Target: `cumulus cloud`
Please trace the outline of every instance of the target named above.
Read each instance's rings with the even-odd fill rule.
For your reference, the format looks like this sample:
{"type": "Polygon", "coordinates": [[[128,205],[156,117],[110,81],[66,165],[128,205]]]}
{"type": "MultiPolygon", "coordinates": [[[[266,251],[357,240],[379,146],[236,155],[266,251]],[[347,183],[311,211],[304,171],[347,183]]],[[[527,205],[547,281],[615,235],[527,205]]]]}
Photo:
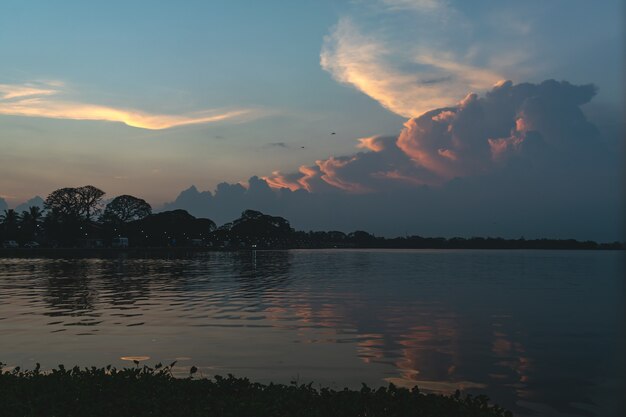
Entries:
{"type": "Polygon", "coordinates": [[[227,120],[242,121],[258,115],[258,112],[250,109],[204,110],[183,115],[155,114],[139,110],[114,107],[60,99],[64,92],[62,83],[54,82],[49,82],[38,85],[32,84],[17,85],[0,84],[0,115],[5,115],[78,120],[90,120],[120,122],[132,127],[154,130],[158,130],[187,125],[212,123],[227,120]]]}
{"type": "Polygon", "coordinates": [[[285,174],[277,171],[263,178],[272,188],[286,188],[292,191],[300,189],[310,192],[321,193],[343,192],[354,193],[369,193],[389,187],[402,187],[410,185],[419,185],[427,183],[426,179],[430,177],[429,173],[416,166],[395,144],[397,138],[389,136],[376,136],[358,139],[357,147],[364,150],[351,155],[345,156],[332,156],[326,159],[315,161],[315,165],[309,166],[304,165],[300,167],[298,172],[285,174]]]}
{"type": "Polygon", "coordinates": [[[575,86],[568,83],[549,80],[539,84],[526,83],[515,85],[510,81],[500,83],[484,96],[469,94],[455,106],[434,109],[407,121],[398,137],[371,137],[358,139],[357,147],[363,150],[352,155],[337,156],[315,161],[315,166],[302,166],[298,173],[284,174],[276,172],[264,179],[273,187],[283,187],[318,192],[329,186],[344,191],[356,193],[380,191],[392,187],[403,187],[421,185],[438,185],[455,178],[485,175],[505,167],[515,161],[525,161],[537,164],[551,164],[553,168],[573,161],[580,166],[593,155],[600,153],[599,132],[585,117],[579,107],[590,101],[595,93],[594,85],[575,86]]]}
{"type": "Polygon", "coordinates": [[[220,183],[214,192],[189,189],[166,207],[191,209],[194,214],[210,217],[218,223],[228,221],[245,209],[251,208],[286,217],[298,228],[351,230],[362,229],[387,235],[410,233],[469,236],[490,234],[511,237],[549,237],[613,240],[622,238],[622,190],[619,164],[604,147],[599,131],[586,118],[580,107],[591,100],[596,91],[594,85],[577,85],[549,80],[539,84],[503,82],[484,95],[469,94],[456,105],[435,109],[408,120],[399,135],[361,138],[357,142],[357,151],[351,155],[333,156],[302,167],[294,173],[275,172],[264,178],[253,177],[245,184],[220,183]]]}

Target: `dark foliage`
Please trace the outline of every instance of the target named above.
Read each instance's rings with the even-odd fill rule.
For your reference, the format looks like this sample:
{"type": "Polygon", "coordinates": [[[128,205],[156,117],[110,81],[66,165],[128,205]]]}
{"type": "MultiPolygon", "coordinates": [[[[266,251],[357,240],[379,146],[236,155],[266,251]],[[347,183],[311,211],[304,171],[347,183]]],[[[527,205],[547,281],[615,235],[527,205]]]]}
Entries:
{"type": "Polygon", "coordinates": [[[233,221],[222,226],[212,234],[211,239],[217,244],[228,242],[227,246],[237,246],[265,248],[287,248],[292,244],[294,235],[294,230],[286,219],[280,217],[267,215],[257,211],[251,210],[247,210],[242,213],[241,217],[233,221]]]}
{"type": "Polygon", "coordinates": [[[175,210],[152,214],[150,205],[142,199],[128,195],[117,196],[106,207],[97,222],[96,217],[101,210],[101,203],[104,192],[92,185],[75,188],[61,188],[51,193],[44,202],[45,211],[32,207],[20,215],[13,210],[4,210],[0,215],[0,241],[17,241],[21,246],[88,248],[111,247],[115,238],[126,238],[130,247],[208,247],[226,249],[355,248],[426,249],[574,249],[594,250],[599,249],[622,250],[626,247],[623,242],[599,243],[591,241],[582,242],[571,239],[513,239],[472,237],[436,238],[413,236],[390,238],[377,237],[365,231],[358,230],[347,234],[340,231],[295,231],[285,218],[269,215],[253,210],[245,210],[240,217],[218,228],[212,220],[196,218],[184,210],[175,210]]]}
{"type": "Polygon", "coordinates": [[[129,195],[123,195],[115,198],[106,206],[101,219],[104,222],[120,224],[142,219],[148,216],[152,213],[152,208],[145,200],[129,195]]]}
{"type": "Polygon", "coordinates": [[[48,210],[57,210],[60,215],[65,217],[76,218],[90,221],[99,213],[101,200],[105,193],[102,190],[90,185],[74,188],[63,188],[53,191],[46,199],[43,206],[48,210]]]}
{"type": "Polygon", "coordinates": [[[242,378],[216,376],[214,380],[193,378],[196,368],[192,368],[188,378],[178,379],[171,375],[171,365],[164,367],[159,364],[153,368],[145,367],[128,368],[119,370],[109,366],[105,368],[66,368],[61,365],[50,372],[42,373],[38,365],[33,371],[12,370],[2,372],[0,364],[0,400],[3,416],[11,417],[60,416],[68,417],[81,416],[146,416],[277,417],[442,417],[511,417],[511,413],[497,406],[490,405],[486,396],[462,396],[458,393],[448,396],[420,393],[417,387],[410,390],[393,386],[372,389],[364,385],[360,390],[315,388],[310,384],[303,385],[261,384],[242,378]]]}
{"type": "Polygon", "coordinates": [[[206,239],[216,226],[212,220],[208,219],[199,219],[194,217],[184,210],[173,210],[150,215],[140,220],[128,223],[126,227],[126,234],[134,246],[190,246],[193,240],[201,240],[206,239]]]}
{"type": "Polygon", "coordinates": [[[622,242],[604,243],[599,243],[592,241],[579,241],[572,239],[509,239],[489,237],[485,238],[481,237],[463,238],[459,237],[450,238],[413,236],[390,238],[377,237],[362,231],[358,231],[348,234],[340,232],[327,232],[312,231],[308,232],[296,232],[293,236],[292,247],[303,248],[370,248],[393,249],[552,249],[575,250],[621,250],[626,247],[622,242]]]}
{"type": "Polygon", "coordinates": [[[18,238],[18,222],[19,218],[17,212],[12,209],[8,209],[3,211],[0,215],[0,231],[2,236],[6,239],[14,239],[18,238]]]}

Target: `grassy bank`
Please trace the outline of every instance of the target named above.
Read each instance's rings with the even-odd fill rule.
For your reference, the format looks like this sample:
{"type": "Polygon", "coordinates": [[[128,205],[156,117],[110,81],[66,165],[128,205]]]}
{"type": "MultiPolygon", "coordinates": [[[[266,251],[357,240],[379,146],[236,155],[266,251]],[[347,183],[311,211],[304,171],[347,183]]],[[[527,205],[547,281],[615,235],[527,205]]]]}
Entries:
{"type": "Polygon", "coordinates": [[[420,393],[418,389],[408,390],[390,385],[385,388],[371,389],[365,386],[358,390],[335,390],[304,385],[259,384],[231,376],[211,379],[185,378],[173,378],[170,366],[143,367],[116,369],[111,367],[99,368],[68,369],[62,366],[49,372],[40,372],[39,368],[25,371],[18,369],[3,371],[0,363],[0,407],[2,416],[38,417],[43,416],[75,417],[94,416],[142,416],[281,417],[358,417],[392,416],[405,417],[505,417],[513,414],[489,403],[487,398],[456,395],[448,396],[420,393]]]}

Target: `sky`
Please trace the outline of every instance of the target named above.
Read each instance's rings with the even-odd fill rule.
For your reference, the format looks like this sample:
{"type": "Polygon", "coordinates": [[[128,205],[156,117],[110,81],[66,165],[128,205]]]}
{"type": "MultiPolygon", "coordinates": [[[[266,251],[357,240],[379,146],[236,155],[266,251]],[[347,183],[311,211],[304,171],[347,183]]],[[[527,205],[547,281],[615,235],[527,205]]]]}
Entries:
{"type": "Polygon", "coordinates": [[[623,239],[624,11],[620,0],[505,1],[377,0],[283,2],[279,1],[109,1],[105,2],[5,0],[0,15],[0,206],[15,207],[36,195],[44,197],[57,188],[92,184],[104,190],[109,198],[126,193],[144,198],[156,208],[184,208],[220,222],[234,218],[245,208],[263,209],[289,218],[296,227],[347,230],[361,228],[385,235],[395,234],[541,236],[607,240],[623,239]]]}

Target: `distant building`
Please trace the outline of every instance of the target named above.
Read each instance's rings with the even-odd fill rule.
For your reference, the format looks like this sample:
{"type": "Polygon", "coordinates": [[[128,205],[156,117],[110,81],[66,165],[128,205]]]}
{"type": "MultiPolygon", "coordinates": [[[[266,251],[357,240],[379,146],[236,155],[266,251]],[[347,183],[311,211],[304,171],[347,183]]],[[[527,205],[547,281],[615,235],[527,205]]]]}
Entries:
{"type": "Polygon", "coordinates": [[[78,242],[78,246],[81,248],[102,248],[104,247],[104,243],[102,239],[80,239],[78,242]]]}
{"type": "Polygon", "coordinates": [[[117,248],[125,248],[129,247],[129,239],[126,237],[118,237],[112,239],[112,247],[117,248]]]}

